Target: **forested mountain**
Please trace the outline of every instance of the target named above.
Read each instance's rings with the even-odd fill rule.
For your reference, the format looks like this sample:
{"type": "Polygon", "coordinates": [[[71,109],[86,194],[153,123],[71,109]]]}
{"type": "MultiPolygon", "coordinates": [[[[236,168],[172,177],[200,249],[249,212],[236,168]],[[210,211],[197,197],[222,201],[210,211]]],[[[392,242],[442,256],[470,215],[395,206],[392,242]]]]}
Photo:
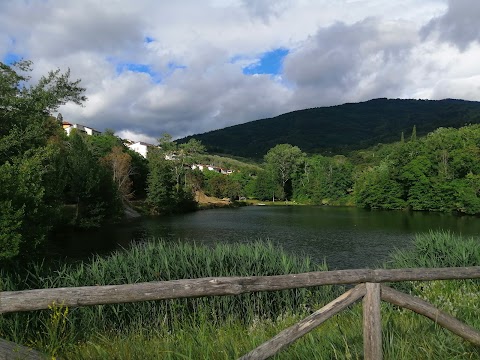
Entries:
{"type": "Polygon", "coordinates": [[[207,148],[209,152],[213,152],[260,159],[266,154],[268,150],[278,144],[287,143],[297,146],[308,153],[337,154],[368,147],[380,143],[387,143],[400,140],[402,132],[406,138],[410,137],[414,126],[416,126],[417,135],[422,136],[440,127],[453,127],[458,128],[467,124],[480,123],[480,102],[450,99],[440,100],[413,100],[381,98],[359,103],[349,103],[336,106],[315,108],[295,111],[272,118],[258,120],[184,138],[177,142],[182,143],[194,138],[200,140],[207,148]]]}

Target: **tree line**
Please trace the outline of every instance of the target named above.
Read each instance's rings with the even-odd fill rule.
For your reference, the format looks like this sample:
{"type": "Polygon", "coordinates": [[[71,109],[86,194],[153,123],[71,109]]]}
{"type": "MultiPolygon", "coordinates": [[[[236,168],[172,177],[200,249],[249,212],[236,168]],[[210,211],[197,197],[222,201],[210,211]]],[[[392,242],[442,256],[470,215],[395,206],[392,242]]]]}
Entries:
{"type": "Polygon", "coordinates": [[[414,126],[410,139],[406,141],[402,133],[400,141],[353,152],[347,156],[340,155],[329,157],[318,155],[308,156],[297,147],[287,144],[278,145],[271,149],[264,158],[265,164],[264,171],[259,175],[254,194],[259,199],[295,200],[303,203],[345,205],[354,205],[369,209],[406,209],[430,211],[446,211],[473,215],[480,213],[480,125],[469,125],[459,129],[449,128],[440,128],[421,138],[417,138],[414,126]]]}

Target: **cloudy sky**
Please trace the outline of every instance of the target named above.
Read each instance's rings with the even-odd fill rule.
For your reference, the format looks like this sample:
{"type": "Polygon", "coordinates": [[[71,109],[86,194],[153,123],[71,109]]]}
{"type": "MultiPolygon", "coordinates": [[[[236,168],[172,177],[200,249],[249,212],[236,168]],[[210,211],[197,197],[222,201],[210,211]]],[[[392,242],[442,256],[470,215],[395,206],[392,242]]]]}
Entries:
{"type": "Polygon", "coordinates": [[[81,78],[88,100],[84,107],[65,105],[60,110],[65,120],[91,126],[102,131],[106,128],[114,129],[121,137],[152,142],[166,132],[177,138],[300,109],[362,101],[380,97],[433,99],[456,98],[480,101],[480,0],[174,0],[0,0],[0,60],[8,64],[21,57],[34,61],[34,78],[55,68],[70,69],[74,78],[81,78]]]}

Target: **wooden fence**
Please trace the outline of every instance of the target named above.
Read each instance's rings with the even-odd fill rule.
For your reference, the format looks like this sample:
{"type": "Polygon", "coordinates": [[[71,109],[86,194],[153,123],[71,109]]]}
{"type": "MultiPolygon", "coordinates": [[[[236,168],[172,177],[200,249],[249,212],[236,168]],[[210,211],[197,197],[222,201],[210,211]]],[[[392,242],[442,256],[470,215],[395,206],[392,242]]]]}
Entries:
{"type": "MultiPolygon", "coordinates": [[[[371,269],[344,270],[270,276],[234,277],[219,277],[165,281],[120,285],[94,286],[13,291],[0,291],[0,314],[46,309],[54,302],[65,306],[72,307],[192,297],[234,295],[245,293],[263,291],[272,291],[328,285],[349,284],[359,284],[333,301],[245,355],[240,359],[267,359],[275,354],[350,305],[363,298],[363,315],[364,353],[365,359],[382,359],[380,300],[411,310],[427,317],[470,342],[480,346],[480,332],[436,308],[422,299],[402,293],[382,284],[387,282],[474,279],[480,279],[480,266],[476,267],[448,268],[384,269],[369,270],[371,269]]],[[[2,359],[2,342],[0,342],[0,359],[2,359]]]]}

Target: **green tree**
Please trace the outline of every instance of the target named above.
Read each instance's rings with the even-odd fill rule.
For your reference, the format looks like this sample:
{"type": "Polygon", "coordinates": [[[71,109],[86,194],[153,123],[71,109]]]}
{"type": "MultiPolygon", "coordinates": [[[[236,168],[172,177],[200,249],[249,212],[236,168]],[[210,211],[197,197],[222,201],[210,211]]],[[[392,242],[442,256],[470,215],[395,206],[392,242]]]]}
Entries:
{"type": "Polygon", "coordinates": [[[63,140],[65,136],[60,124],[52,115],[58,110],[59,106],[69,102],[81,104],[86,100],[83,88],[79,86],[80,80],[71,81],[69,69],[64,74],[58,70],[52,71],[33,84],[28,74],[32,69],[32,62],[22,61],[9,66],[0,62],[0,217],[0,258],[8,258],[27,253],[43,241],[57,221],[65,184],[64,151],[63,140]]]}
{"type": "Polygon", "coordinates": [[[121,139],[114,135],[113,130],[107,129],[104,133],[94,136],[89,136],[84,139],[89,149],[95,157],[99,159],[105,156],[111,152],[114,147],[120,147],[124,153],[127,148],[123,144],[121,139]]]}
{"type": "Polygon", "coordinates": [[[273,180],[281,186],[283,194],[283,198],[287,199],[291,193],[291,189],[287,185],[291,185],[291,181],[297,171],[298,171],[305,160],[305,155],[298,147],[287,144],[279,144],[269,150],[265,156],[266,168],[267,172],[272,176],[273,180]]]}
{"type": "Polygon", "coordinates": [[[243,189],[240,181],[232,176],[230,176],[213,171],[207,171],[204,176],[205,180],[205,192],[207,195],[219,198],[228,198],[232,200],[238,199],[243,193],[243,189]]]}
{"type": "Polygon", "coordinates": [[[68,140],[70,145],[67,157],[68,173],[67,200],[71,203],[75,205],[75,215],[72,221],[74,225],[86,228],[99,226],[107,221],[112,221],[121,217],[122,213],[122,208],[121,199],[111,169],[104,164],[92,153],[87,144],[87,136],[73,130],[68,140]]]}
{"type": "Polygon", "coordinates": [[[279,183],[273,178],[273,174],[268,171],[260,171],[255,178],[254,191],[253,190],[254,197],[260,200],[270,200],[281,199],[283,196],[283,189],[279,183]]]}
{"type": "Polygon", "coordinates": [[[176,192],[176,180],[172,162],[165,159],[164,153],[154,148],[153,150],[149,152],[149,173],[147,179],[147,202],[155,214],[173,212],[177,205],[176,192]]]}
{"type": "Polygon", "coordinates": [[[414,125],[412,129],[411,140],[411,141],[415,141],[417,140],[417,136],[416,125],[414,125]]]}
{"type": "Polygon", "coordinates": [[[37,149],[35,153],[28,156],[18,157],[0,166],[0,217],[1,221],[0,234],[0,258],[6,258],[15,256],[21,253],[25,255],[45,240],[48,233],[52,228],[58,218],[61,194],[55,194],[51,184],[45,183],[51,172],[55,172],[55,168],[51,166],[52,152],[59,150],[51,146],[40,149],[37,149]]]}
{"type": "Polygon", "coordinates": [[[130,155],[131,159],[131,171],[130,178],[132,182],[132,192],[135,199],[145,199],[146,197],[147,179],[149,171],[148,164],[148,160],[138,153],[129,149],[126,149],[126,152],[130,155]]]}
{"type": "Polygon", "coordinates": [[[391,175],[392,171],[391,164],[384,160],[379,166],[368,169],[361,174],[355,183],[354,191],[356,203],[359,206],[371,209],[402,209],[406,207],[406,204],[404,200],[404,192],[401,184],[394,180],[391,175]]]}
{"type": "Polygon", "coordinates": [[[305,165],[303,173],[298,179],[295,184],[295,189],[296,198],[300,199],[303,196],[318,204],[336,202],[346,198],[351,193],[353,186],[353,167],[349,160],[344,156],[340,155],[333,157],[327,157],[316,155],[306,159],[305,165]]]}
{"type": "Polygon", "coordinates": [[[179,193],[182,188],[185,192],[187,187],[187,174],[190,170],[188,164],[192,164],[196,161],[197,156],[205,152],[205,148],[201,143],[201,142],[195,139],[191,139],[186,143],[178,144],[172,140],[172,135],[165,133],[158,140],[161,151],[164,155],[165,158],[172,162],[172,169],[173,169],[176,181],[176,189],[179,193]]]}

